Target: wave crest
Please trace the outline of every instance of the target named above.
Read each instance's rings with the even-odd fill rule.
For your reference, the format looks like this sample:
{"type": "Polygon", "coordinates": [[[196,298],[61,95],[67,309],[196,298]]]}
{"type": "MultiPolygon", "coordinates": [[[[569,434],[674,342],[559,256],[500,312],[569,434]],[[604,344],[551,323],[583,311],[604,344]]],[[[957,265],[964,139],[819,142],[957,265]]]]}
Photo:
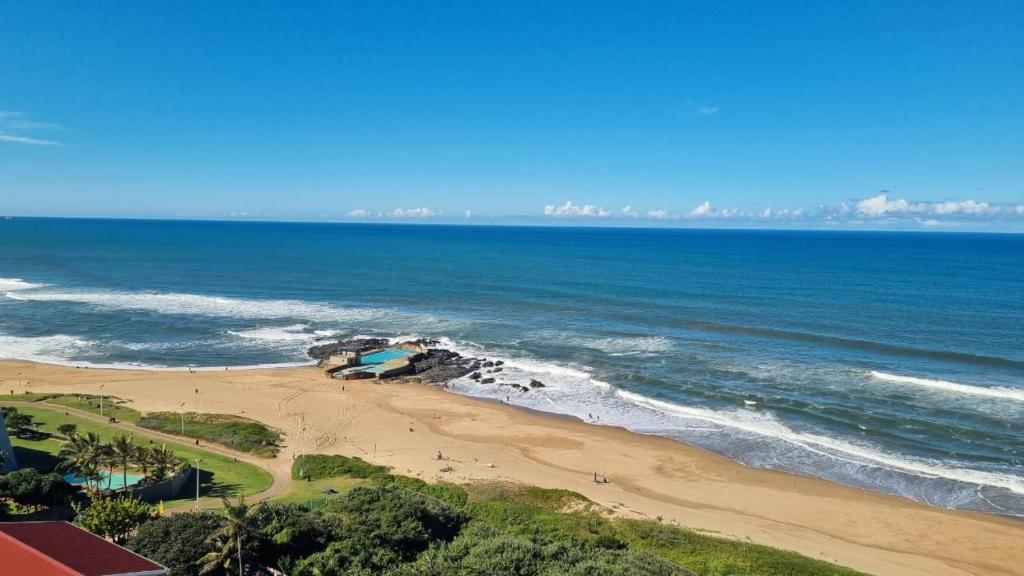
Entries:
{"type": "Polygon", "coordinates": [[[888,382],[906,384],[938,390],[948,393],[1012,400],[1024,402],[1024,389],[1019,389],[968,385],[942,380],[937,380],[892,374],[879,371],[870,371],[870,375],[876,379],[888,382]]]}

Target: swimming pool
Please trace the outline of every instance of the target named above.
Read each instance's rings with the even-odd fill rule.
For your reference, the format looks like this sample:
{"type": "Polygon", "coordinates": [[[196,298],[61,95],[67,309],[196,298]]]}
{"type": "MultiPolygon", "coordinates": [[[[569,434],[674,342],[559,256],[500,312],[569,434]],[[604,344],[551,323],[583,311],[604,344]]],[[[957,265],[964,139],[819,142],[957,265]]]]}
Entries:
{"type": "Polygon", "coordinates": [[[382,364],[386,362],[411,356],[413,352],[399,348],[385,348],[384,350],[361,356],[361,364],[366,365],[382,364]]]}
{"type": "MultiPolygon", "coordinates": [[[[108,477],[108,471],[100,471],[102,478],[99,484],[100,489],[119,490],[125,486],[122,472],[115,472],[108,477]]],[[[75,473],[63,475],[64,480],[70,484],[84,486],[87,480],[75,473]]],[[[127,473],[127,486],[133,486],[141,481],[146,477],[142,474],[134,473],[127,473]]]]}

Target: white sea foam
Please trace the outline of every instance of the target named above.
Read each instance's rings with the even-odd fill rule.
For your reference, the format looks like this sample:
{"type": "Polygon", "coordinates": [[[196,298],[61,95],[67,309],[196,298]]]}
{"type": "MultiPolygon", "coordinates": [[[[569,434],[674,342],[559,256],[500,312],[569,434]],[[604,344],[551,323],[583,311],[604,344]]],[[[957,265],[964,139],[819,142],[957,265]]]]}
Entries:
{"type": "Polygon", "coordinates": [[[637,405],[682,418],[708,422],[726,428],[750,433],[788,443],[820,455],[847,462],[898,471],[926,478],[940,478],[973,484],[1005,488],[1017,494],[1024,494],[1024,477],[962,468],[891,454],[873,446],[863,445],[811,433],[796,431],[784,425],[768,413],[743,410],[715,410],[707,408],[683,406],[651,398],[624,390],[616,390],[619,396],[637,405]]]}
{"type": "Polygon", "coordinates": [[[388,321],[439,326],[451,326],[455,320],[438,318],[428,315],[405,312],[394,309],[361,307],[346,307],[309,301],[282,299],[256,299],[213,296],[184,293],[49,290],[6,292],[8,298],[25,301],[44,302],[66,302],[86,304],[99,308],[119,310],[142,310],[165,314],[180,314],[261,320],[268,319],[299,319],[322,323],[384,322],[388,321]]]}
{"type": "Polygon", "coordinates": [[[471,342],[457,341],[447,338],[437,338],[439,346],[459,353],[465,356],[484,358],[494,361],[502,361],[503,372],[491,375],[498,378],[520,381],[527,379],[537,379],[548,385],[553,383],[556,387],[560,381],[568,381],[584,383],[605,390],[611,389],[611,385],[598,379],[584,367],[578,367],[545,361],[505,352],[486,349],[479,345],[471,342]]]}
{"type": "Polygon", "coordinates": [[[899,375],[878,371],[871,371],[869,375],[879,380],[895,383],[906,384],[938,390],[948,393],[975,396],[1012,400],[1024,402],[1024,389],[1017,389],[997,387],[989,387],[968,385],[942,380],[937,380],[899,375]]]}
{"type": "Polygon", "coordinates": [[[67,358],[75,354],[89,349],[95,346],[93,342],[72,336],[60,334],[48,336],[28,337],[23,337],[4,334],[0,334],[0,357],[13,360],[19,360],[55,364],[68,364],[67,358]]]}
{"type": "Polygon", "coordinates": [[[0,278],[0,291],[13,291],[28,290],[42,287],[46,285],[27,282],[19,278],[0,278]]]}
{"type": "Polygon", "coordinates": [[[315,333],[306,332],[308,325],[302,324],[294,324],[289,326],[277,327],[261,327],[247,330],[237,331],[228,331],[228,333],[242,338],[265,341],[284,342],[310,342],[323,337],[315,333]]]}

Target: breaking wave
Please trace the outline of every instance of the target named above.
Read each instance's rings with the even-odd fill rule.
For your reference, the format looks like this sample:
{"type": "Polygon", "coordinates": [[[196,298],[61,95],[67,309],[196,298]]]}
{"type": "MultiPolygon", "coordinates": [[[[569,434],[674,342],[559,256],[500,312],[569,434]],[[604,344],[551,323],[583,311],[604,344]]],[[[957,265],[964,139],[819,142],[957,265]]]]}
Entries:
{"type": "Polygon", "coordinates": [[[998,387],[989,387],[968,385],[942,380],[937,380],[892,374],[879,371],[870,371],[870,375],[876,379],[888,382],[906,384],[938,390],[949,393],[1012,400],[1024,402],[1024,389],[1018,389],[998,387]]]}
{"type": "Polygon", "coordinates": [[[748,410],[715,410],[707,408],[683,406],[651,398],[624,390],[616,390],[619,396],[639,406],[685,419],[691,419],[782,441],[822,456],[859,465],[894,470],[927,478],[939,478],[981,486],[991,486],[1004,488],[1018,494],[1024,494],[1024,477],[948,466],[889,453],[874,447],[850,442],[816,434],[796,431],[784,425],[769,414],[752,412],[748,410]]]}

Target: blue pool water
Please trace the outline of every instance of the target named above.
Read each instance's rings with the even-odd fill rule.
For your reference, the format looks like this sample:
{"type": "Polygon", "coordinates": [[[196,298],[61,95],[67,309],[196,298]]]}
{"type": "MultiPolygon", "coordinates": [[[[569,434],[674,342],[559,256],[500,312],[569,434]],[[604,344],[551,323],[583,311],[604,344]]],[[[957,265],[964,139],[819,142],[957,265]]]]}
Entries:
{"type": "Polygon", "coordinates": [[[398,348],[387,348],[380,351],[365,355],[361,357],[361,363],[365,365],[382,364],[389,361],[407,357],[412,354],[408,351],[398,348]]]}
{"type": "MultiPolygon", "coordinates": [[[[118,472],[114,472],[112,476],[105,471],[101,471],[102,480],[99,485],[101,489],[118,490],[126,486],[122,473],[118,472]]],[[[76,474],[66,474],[63,478],[68,483],[74,485],[86,485],[86,479],[76,474]]],[[[127,473],[127,486],[133,486],[143,480],[145,476],[141,474],[131,473],[127,473]]]]}
{"type": "Polygon", "coordinates": [[[505,361],[493,384],[453,381],[452,391],[579,417],[700,445],[748,464],[811,475],[945,506],[1024,516],[1024,235],[431,226],[45,219],[0,220],[0,357],[64,364],[169,369],[308,364],[307,347],[342,336],[431,337],[462,353],[505,361]],[[351,254],[388,254],[388,265],[351,268],[351,254]],[[509,383],[528,384],[534,378],[546,387],[510,395],[509,383]]]}

